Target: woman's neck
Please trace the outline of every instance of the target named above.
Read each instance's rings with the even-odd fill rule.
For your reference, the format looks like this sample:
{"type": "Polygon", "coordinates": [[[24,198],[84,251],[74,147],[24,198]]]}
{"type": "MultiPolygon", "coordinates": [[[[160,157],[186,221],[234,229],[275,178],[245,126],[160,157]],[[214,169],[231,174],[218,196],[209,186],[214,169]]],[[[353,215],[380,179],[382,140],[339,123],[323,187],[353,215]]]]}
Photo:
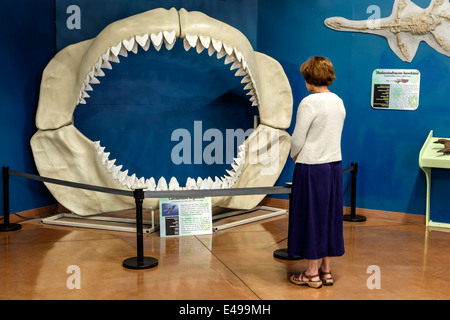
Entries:
{"type": "Polygon", "coordinates": [[[323,93],[330,92],[330,91],[327,86],[314,86],[313,91],[311,92],[316,93],[323,93]]]}
{"type": "Polygon", "coordinates": [[[328,88],[328,86],[318,86],[310,84],[309,83],[305,81],[306,87],[309,92],[314,93],[321,93],[330,92],[328,88]]]}

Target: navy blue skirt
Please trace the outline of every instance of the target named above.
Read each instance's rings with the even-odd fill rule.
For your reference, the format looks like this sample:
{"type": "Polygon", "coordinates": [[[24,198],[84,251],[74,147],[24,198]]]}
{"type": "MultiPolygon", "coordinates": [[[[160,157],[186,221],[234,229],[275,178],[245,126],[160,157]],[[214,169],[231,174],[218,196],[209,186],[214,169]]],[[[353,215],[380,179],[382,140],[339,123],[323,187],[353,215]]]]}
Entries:
{"type": "Polygon", "coordinates": [[[329,163],[312,165],[297,163],[294,170],[289,216],[288,247],[288,254],[295,256],[299,256],[305,259],[320,259],[324,257],[331,257],[342,256],[345,252],[344,248],[343,231],[343,213],[342,168],[341,161],[329,163]]]}

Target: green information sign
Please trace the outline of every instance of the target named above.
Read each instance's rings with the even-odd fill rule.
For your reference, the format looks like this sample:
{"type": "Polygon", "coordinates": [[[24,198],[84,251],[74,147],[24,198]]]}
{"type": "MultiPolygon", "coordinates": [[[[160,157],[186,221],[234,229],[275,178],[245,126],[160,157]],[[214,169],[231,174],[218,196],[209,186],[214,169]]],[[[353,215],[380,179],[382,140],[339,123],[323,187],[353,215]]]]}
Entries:
{"type": "Polygon", "coordinates": [[[210,196],[205,198],[163,198],[159,200],[160,214],[160,236],[163,237],[179,236],[205,234],[212,234],[212,215],[211,200],[210,196]]]}
{"type": "Polygon", "coordinates": [[[371,104],[374,109],[398,110],[416,110],[419,105],[420,79],[420,71],[413,69],[377,69],[373,71],[372,80],[372,85],[371,104]]]}

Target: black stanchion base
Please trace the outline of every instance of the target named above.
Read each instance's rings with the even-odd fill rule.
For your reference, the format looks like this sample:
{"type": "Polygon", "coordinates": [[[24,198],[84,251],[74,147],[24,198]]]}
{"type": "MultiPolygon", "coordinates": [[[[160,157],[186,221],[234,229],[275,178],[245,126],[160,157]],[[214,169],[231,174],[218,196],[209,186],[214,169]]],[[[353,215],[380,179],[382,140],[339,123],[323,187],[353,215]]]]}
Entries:
{"type": "Polygon", "coordinates": [[[0,232],[9,232],[19,230],[22,228],[22,225],[18,224],[2,224],[4,225],[0,225],[0,232]]]}
{"type": "Polygon", "coordinates": [[[302,260],[303,258],[299,256],[293,256],[288,253],[287,249],[277,249],[279,250],[275,250],[273,256],[278,259],[285,260],[302,260]]]}
{"type": "Polygon", "coordinates": [[[131,258],[125,259],[123,262],[123,267],[130,269],[147,269],[155,267],[158,265],[158,260],[154,258],[150,257],[144,257],[142,262],[140,264],[137,257],[133,257],[131,258]]]}
{"type": "Polygon", "coordinates": [[[359,215],[351,216],[353,215],[344,215],[343,218],[344,221],[355,222],[361,222],[366,221],[366,217],[359,215]]]}

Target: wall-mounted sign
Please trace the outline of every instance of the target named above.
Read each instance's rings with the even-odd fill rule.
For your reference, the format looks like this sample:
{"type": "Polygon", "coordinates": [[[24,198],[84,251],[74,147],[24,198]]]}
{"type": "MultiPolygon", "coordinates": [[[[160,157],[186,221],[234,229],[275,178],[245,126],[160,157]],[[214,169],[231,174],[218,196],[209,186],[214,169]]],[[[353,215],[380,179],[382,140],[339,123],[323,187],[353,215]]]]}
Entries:
{"type": "Polygon", "coordinates": [[[419,105],[420,81],[420,71],[413,69],[377,69],[373,71],[372,80],[371,106],[376,109],[401,110],[416,110],[419,105]]]}
{"type": "Polygon", "coordinates": [[[211,200],[210,196],[205,198],[185,198],[181,199],[177,198],[165,198],[159,199],[160,207],[160,237],[180,236],[189,235],[208,234],[212,234],[212,217],[211,200]]]}

